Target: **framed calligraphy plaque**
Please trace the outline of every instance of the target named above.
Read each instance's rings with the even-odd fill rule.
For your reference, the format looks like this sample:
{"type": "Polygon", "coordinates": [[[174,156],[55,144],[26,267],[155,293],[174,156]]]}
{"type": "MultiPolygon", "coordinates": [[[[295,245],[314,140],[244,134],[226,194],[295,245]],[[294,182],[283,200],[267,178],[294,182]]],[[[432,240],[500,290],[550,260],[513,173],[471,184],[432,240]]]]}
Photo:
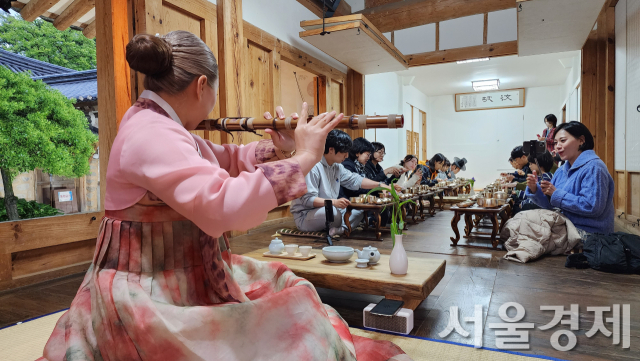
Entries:
{"type": "Polygon", "coordinates": [[[466,93],[455,94],[455,112],[509,108],[524,107],[525,105],[525,88],[519,88],[517,89],[498,90],[494,91],[466,93]]]}

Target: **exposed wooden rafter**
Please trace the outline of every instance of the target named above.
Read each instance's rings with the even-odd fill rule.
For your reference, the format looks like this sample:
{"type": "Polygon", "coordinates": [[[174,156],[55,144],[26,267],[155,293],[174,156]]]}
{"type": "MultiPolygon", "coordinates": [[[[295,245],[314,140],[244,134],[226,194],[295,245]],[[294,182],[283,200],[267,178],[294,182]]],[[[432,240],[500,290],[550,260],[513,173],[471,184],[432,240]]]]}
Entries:
{"type": "Polygon", "coordinates": [[[483,44],[487,44],[488,30],[488,13],[485,13],[484,15],[483,30],[484,28],[483,35],[483,44]]]}
{"type": "Polygon", "coordinates": [[[491,44],[444,50],[416,54],[406,55],[410,67],[438,64],[478,58],[495,57],[514,55],[518,55],[518,45],[517,41],[506,42],[491,44]]]}
{"type": "MultiPolygon", "coordinates": [[[[85,29],[91,24],[81,23],[76,21],[76,22],[68,26],[78,30],[82,30],[84,35],[91,39],[95,37],[95,27],[86,32],[85,29]],[[91,36],[89,35],[94,34],[91,36]]],[[[47,21],[54,22],[60,15],[46,11],[39,15],[40,16],[47,21]]],[[[12,1],[12,8],[18,12],[22,14],[22,10],[28,5],[17,1],[12,1]]]]}
{"type": "Polygon", "coordinates": [[[76,0],[60,13],[60,15],[54,20],[53,25],[59,30],[65,30],[76,22],[89,11],[94,8],[95,4],[95,0],[76,0]]]}
{"type": "Polygon", "coordinates": [[[23,19],[27,21],[33,21],[44,13],[48,11],[51,7],[57,4],[61,0],[31,0],[23,7],[20,13],[23,19]]]}
{"type": "Polygon", "coordinates": [[[95,19],[94,21],[87,25],[83,30],[83,35],[88,38],[91,39],[95,38],[96,34],[96,24],[95,19]]]}
{"type": "Polygon", "coordinates": [[[363,10],[358,12],[365,15],[380,31],[384,33],[457,18],[496,11],[508,9],[517,7],[515,0],[404,0],[402,1],[394,2],[363,10]]]}
{"type": "MultiPolygon", "coordinates": [[[[317,16],[321,18],[323,17],[323,11],[322,0],[296,0],[301,4],[311,11],[317,16]]],[[[340,4],[339,4],[334,16],[350,15],[352,13],[350,5],[345,0],[341,0],[340,4]]]]}
{"type": "Polygon", "coordinates": [[[403,1],[404,0],[365,0],[365,9],[367,8],[371,8],[379,6],[386,4],[403,1]]]}

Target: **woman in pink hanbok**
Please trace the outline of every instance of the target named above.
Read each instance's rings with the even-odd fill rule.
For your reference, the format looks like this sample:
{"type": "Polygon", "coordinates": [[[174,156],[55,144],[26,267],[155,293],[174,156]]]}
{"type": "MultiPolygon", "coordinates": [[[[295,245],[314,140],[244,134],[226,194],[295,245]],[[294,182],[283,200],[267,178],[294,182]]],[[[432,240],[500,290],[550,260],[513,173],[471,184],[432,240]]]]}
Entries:
{"type": "MultiPolygon", "coordinates": [[[[268,132],[273,138],[242,146],[213,144],[190,133],[213,109],[217,99],[218,73],[216,60],[208,47],[192,33],[177,31],[163,36],[137,35],[127,46],[127,60],[133,69],[145,74],[145,91],[123,117],[111,151],[107,172],[105,208],[93,261],[70,308],[59,320],[44,350],[43,360],[279,360],[410,360],[396,345],[351,335],[347,324],[330,306],[323,305],[313,286],[279,262],[261,262],[231,253],[224,231],[249,229],[264,221],[270,209],[306,194],[305,176],[322,157],[326,136],[342,117],[334,112],[318,116],[307,123],[305,103],[295,133],[268,132]]],[[[277,117],[285,118],[279,107],[277,117]]]]}

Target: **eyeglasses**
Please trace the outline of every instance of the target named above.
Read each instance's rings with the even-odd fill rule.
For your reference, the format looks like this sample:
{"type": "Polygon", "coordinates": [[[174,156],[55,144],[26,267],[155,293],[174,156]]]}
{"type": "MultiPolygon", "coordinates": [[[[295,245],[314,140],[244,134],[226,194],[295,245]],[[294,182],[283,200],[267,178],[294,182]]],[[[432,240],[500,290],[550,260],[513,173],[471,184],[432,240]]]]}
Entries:
{"type": "Polygon", "coordinates": [[[379,150],[374,153],[376,153],[384,156],[385,154],[386,156],[386,152],[383,150],[379,150]]]}

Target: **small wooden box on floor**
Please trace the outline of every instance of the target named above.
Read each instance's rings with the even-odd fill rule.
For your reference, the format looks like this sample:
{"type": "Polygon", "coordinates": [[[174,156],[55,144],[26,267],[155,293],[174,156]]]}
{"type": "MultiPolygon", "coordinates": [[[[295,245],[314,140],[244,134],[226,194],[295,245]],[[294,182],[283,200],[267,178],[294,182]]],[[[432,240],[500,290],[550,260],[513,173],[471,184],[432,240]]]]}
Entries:
{"type": "MultiPolygon", "coordinates": [[[[407,275],[394,275],[390,273],[389,264],[389,255],[382,255],[377,265],[373,265],[366,268],[356,268],[356,263],[352,260],[346,263],[330,263],[321,255],[306,261],[283,259],[278,259],[298,276],[306,279],[317,287],[350,292],[385,296],[386,298],[404,300],[404,308],[415,309],[420,305],[437,285],[444,276],[446,261],[439,259],[419,258],[411,257],[408,252],[409,267],[407,275]]],[[[262,255],[268,249],[260,249],[243,255],[262,261],[274,261],[262,255]]]]}

